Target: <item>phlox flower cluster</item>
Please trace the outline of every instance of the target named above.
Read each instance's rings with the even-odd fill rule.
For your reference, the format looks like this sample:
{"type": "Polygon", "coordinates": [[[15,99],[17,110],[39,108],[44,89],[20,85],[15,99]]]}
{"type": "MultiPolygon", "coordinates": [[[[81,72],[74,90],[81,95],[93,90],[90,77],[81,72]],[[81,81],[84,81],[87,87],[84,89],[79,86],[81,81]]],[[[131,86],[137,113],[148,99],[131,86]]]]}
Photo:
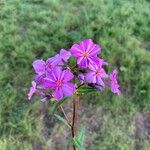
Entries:
{"type": "Polygon", "coordinates": [[[117,71],[115,70],[114,69],[110,75],[105,71],[104,66],[108,65],[109,64],[97,55],[100,55],[101,51],[100,45],[96,44],[90,39],[86,39],[77,44],[73,44],[71,48],[68,51],[64,49],[61,49],[59,54],[58,54],[53,57],[48,58],[46,61],[39,59],[35,60],[32,65],[34,69],[35,73],[34,81],[32,81],[32,85],[29,91],[28,96],[29,101],[34,94],[38,94],[42,96],[42,101],[44,98],[44,100],[52,98],[59,100],[63,99],[64,97],[71,96],[77,91],[79,87],[81,88],[82,86],[87,85],[100,91],[104,91],[105,87],[108,86],[112,92],[119,95],[120,93],[119,87],[120,87],[117,80],[117,71]],[[69,62],[72,57],[75,61],[74,66],[68,65],[70,64],[69,62]]]}

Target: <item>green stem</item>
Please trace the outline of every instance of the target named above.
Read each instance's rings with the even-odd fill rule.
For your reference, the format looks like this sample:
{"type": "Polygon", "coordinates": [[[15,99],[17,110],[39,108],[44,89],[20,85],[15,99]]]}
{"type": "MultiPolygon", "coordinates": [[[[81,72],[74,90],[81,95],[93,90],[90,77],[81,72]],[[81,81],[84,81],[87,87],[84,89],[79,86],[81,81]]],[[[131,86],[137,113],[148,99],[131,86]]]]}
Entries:
{"type": "Polygon", "coordinates": [[[60,107],[63,113],[65,118],[70,126],[71,126],[68,116],[67,116],[65,111],[61,105],[60,107]]]}

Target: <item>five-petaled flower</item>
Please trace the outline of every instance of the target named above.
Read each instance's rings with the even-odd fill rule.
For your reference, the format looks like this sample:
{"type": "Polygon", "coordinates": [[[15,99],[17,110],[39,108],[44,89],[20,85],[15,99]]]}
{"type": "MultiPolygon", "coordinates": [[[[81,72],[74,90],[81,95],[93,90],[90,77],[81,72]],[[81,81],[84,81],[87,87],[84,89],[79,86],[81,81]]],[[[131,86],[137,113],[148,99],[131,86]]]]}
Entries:
{"type": "Polygon", "coordinates": [[[100,53],[100,49],[101,50],[99,45],[98,44],[94,44],[92,40],[90,39],[86,39],[84,40],[79,44],[74,44],[71,48],[70,50],[72,55],[77,58],[77,62],[78,66],[82,68],[86,68],[89,67],[90,64],[97,64],[99,62],[98,59],[97,55],[100,53]]]}
{"type": "Polygon", "coordinates": [[[51,74],[50,74],[44,79],[43,86],[46,89],[52,89],[54,90],[52,95],[58,100],[62,99],[65,96],[70,96],[74,94],[75,90],[75,84],[71,83],[70,80],[72,80],[74,76],[73,75],[70,70],[61,70],[61,68],[57,67],[52,70],[51,74]]]}
{"type": "Polygon", "coordinates": [[[107,78],[108,76],[105,71],[102,67],[103,63],[103,60],[99,60],[99,64],[97,65],[89,65],[89,69],[91,70],[87,73],[86,72],[85,78],[86,82],[91,83],[95,83],[102,86],[105,86],[105,84],[102,79],[103,78],[107,78]]]}

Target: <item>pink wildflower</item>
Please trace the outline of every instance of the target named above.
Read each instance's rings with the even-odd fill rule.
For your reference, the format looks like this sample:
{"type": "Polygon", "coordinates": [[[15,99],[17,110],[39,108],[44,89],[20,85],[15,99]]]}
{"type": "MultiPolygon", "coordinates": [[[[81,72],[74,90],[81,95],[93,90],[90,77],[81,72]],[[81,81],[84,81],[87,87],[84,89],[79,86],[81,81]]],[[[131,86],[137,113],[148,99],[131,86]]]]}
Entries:
{"type": "Polygon", "coordinates": [[[58,67],[57,67],[52,70],[51,74],[48,75],[45,79],[44,84],[43,82],[43,87],[47,89],[54,89],[54,91],[52,95],[58,100],[62,99],[65,96],[70,96],[74,94],[75,90],[75,85],[69,81],[72,80],[74,76],[73,75],[70,70],[63,70],[63,71],[58,67]]]}
{"type": "Polygon", "coordinates": [[[98,58],[97,56],[100,52],[100,46],[98,44],[94,44],[92,40],[90,39],[86,39],[84,40],[79,44],[74,44],[71,48],[70,50],[72,55],[77,58],[77,63],[79,67],[83,68],[87,68],[89,65],[95,63],[93,64],[97,64],[98,62],[98,58]]]}
{"type": "Polygon", "coordinates": [[[85,78],[88,83],[95,83],[99,85],[104,86],[105,84],[102,79],[103,78],[107,78],[108,76],[105,71],[102,67],[102,65],[103,61],[99,61],[99,65],[90,65],[89,68],[90,70],[87,74],[86,72],[85,78]]]}

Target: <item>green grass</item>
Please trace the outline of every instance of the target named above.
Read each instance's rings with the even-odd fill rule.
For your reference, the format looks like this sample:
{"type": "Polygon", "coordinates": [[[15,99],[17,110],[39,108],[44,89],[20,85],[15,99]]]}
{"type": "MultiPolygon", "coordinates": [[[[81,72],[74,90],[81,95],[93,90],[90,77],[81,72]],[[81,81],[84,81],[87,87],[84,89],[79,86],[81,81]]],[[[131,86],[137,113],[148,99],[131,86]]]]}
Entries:
{"type": "MultiPolygon", "coordinates": [[[[132,137],[132,127],[135,128],[134,123],[134,117],[139,113],[143,113],[150,110],[150,47],[150,2],[145,0],[128,0],[124,1],[120,0],[57,0],[1,0],[0,3],[0,150],[15,150],[51,149],[51,144],[52,136],[46,136],[43,132],[45,125],[42,118],[51,118],[48,114],[48,104],[45,105],[38,102],[38,96],[31,102],[27,102],[27,94],[30,83],[33,77],[32,61],[37,58],[41,58],[45,59],[57,53],[62,48],[68,49],[73,43],[78,42],[85,38],[91,38],[96,42],[100,44],[102,48],[102,52],[101,56],[107,60],[112,65],[107,69],[111,71],[113,67],[117,68],[119,72],[119,78],[122,90],[122,97],[115,96],[109,92],[95,94],[89,94],[83,97],[88,104],[101,109],[103,116],[103,125],[87,149],[98,150],[133,150],[137,145],[138,140],[139,149],[146,150],[150,146],[146,137],[142,139],[132,137]],[[43,113],[39,113],[44,107],[46,111],[43,113]]],[[[54,132],[53,125],[49,124],[49,132],[54,132]]]]}

